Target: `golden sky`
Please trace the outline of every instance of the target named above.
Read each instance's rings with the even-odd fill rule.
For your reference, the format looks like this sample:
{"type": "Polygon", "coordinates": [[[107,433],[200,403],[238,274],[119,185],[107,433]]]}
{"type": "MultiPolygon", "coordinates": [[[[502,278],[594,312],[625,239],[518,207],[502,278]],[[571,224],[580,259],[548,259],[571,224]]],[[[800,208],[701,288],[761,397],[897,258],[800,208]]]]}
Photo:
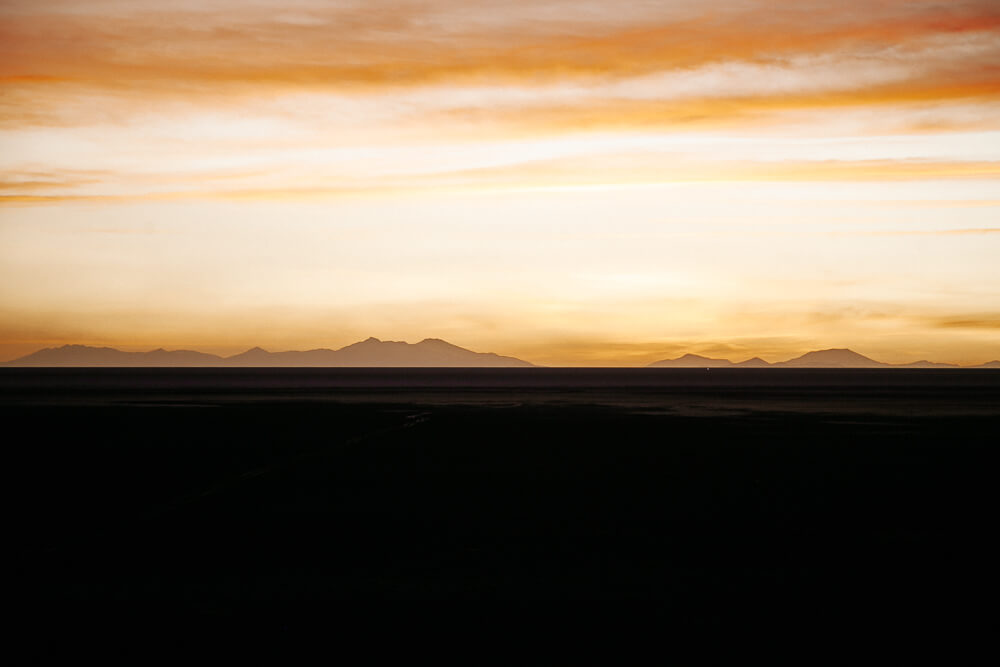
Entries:
{"type": "Polygon", "coordinates": [[[275,350],[341,346],[369,336],[413,342],[428,337],[553,365],[639,365],[686,352],[775,361],[823,347],[848,347],[888,363],[922,359],[973,364],[1000,357],[1000,5],[994,0],[695,1],[255,0],[0,0],[0,360],[68,342],[135,349],[186,347],[227,354],[258,345],[275,350]]]}

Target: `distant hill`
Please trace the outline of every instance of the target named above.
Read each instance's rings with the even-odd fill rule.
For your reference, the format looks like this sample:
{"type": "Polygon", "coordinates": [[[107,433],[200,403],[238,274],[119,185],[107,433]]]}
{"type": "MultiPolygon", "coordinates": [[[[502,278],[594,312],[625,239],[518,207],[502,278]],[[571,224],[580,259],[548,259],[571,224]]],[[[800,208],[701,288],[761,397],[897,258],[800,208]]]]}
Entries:
{"type": "Polygon", "coordinates": [[[695,354],[689,353],[675,359],[662,360],[649,364],[650,367],[693,368],[715,368],[738,367],[750,367],[756,368],[772,366],[768,362],[756,357],[737,363],[725,359],[711,358],[695,354]]]}
{"type": "Polygon", "coordinates": [[[753,357],[753,358],[734,364],[734,366],[740,367],[755,368],[768,367],[772,365],[759,357],[753,357]]]}
{"type": "Polygon", "coordinates": [[[319,349],[304,351],[269,352],[257,347],[227,358],[215,355],[186,350],[168,351],[161,349],[148,352],[124,352],[113,348],[70,345],[54,348],[47,348],[3,364],[7,366],[30,367],[380,367],[532,367],[531,363],[519,359],[488,353],[473,352],[438,339],[427,339],[415,344],[370,338],[339,349],[319,349]]]}
{"type": "Polygon", "coordinates": [[[889,364],[879,362],[845,348],[839,348],[808,352],[801,356],[786,361],[772,364],[777,367],[808,368],[889,368],[889,364]]]}
{"type": "Polygon", "coordinates": [[[649,367],[695,368],[707,368],[732,367],[736,364],[728,360],[711,358],[689,353],[675,359],[668,359],[650,363],[649,367]]]}
{"type": "Polygon", "coordinates": [[[893,367],[900,368],[960,368],[960,366],[956,364],[936,362],[932,362],[924,360],[903,364],[894,364],[893,367]]]}
{"type": "Polygon", "coordinates": [[[269,366],[274,367],[530,367],[535,365],[516,358],[487,353],[474,352],[439,339],[426,339],[415,344],[396,341],[382,341],[373,337],[336,350],[328,349],[317,349],[306,351],[269,352],[258,347],[225,359],[226,366],[249,367],[269,366]]]}
{"type": "Polygon", "coordinates": [[[168,351],[161,348],[147,352],[128,352],[106,347],[93,347],[81,345],[65,345],[57,348],[46,348],[20,358],[3,363],[8,366],[63,367],[160,367],[167,366],[190,367],[204,367],[224,365],[224,359],[216,355],[187,350],[168,351]]]}
{"type": "MultiPolygon", "coordinates": [[[[928,369],[963,368],[955,364],[935,362],[924,360],[903,364],[890,364],[877,361],[846,348],[837,348],[810,352],[792,359],[771,364],[757,357],[737,363],[724,359],[711,358],[693,354],[686,354],[675,359],[667,359],[651,363],[647,367],[686,368],[764,368],[768,367],[779,368],[907,368],[928,369]]],[[[964,368],[1000,368],[1000,361],[993,361],[977,366],[969,366],[964,368]]]]}

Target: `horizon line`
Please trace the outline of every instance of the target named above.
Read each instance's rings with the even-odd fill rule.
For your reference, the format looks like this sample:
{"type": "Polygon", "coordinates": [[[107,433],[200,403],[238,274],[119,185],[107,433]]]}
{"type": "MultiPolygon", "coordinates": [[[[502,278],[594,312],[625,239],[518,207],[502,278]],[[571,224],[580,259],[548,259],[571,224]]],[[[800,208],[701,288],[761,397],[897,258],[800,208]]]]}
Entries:
{"type": "MultiPolygon", "coordinates": [[[[672,366],[676,368],[703,368],[694,360],[703,360],[711,364],[705,368],[720,368],[731,367],[745,370],[747,362],[760,361],[764,365],[750,365],[754,368],[788,368],[787,364],[811,355],[822,353],[850,353],[861,360],[876,363],[876,367],[900,368],[923,363],[958,369],[967,368],[974,369],[1000,362],[1000,359],[989,359],[983,362],[967,364],[929,361],[926,357],[898,363],[883,362],[856,351],[849,347],[832,347],[809,350],[782,360],[768,361],[756,354],[737,362],[725,357],[711,357],[696,353],[686,352],[674,357],[666,357],[637,365],[541,364],[511,355],[493,352],[480,352],[459,346],[437,337],[426,337],[415,343],[399,340],[383,340],[372,336],[338,348],[318,347],[301,350],[292,349],[271,351],[260,346],[254,345],[240,352],[225,355],[184,347],[168,349],[162,345],[152,349],[130,351],[107,345],[93,345],[78,343],[68,343],[58,346],[42,347],[32,352],[9,359],[0,360],[0,366],[17,367],[15,362],[24,361],[42,352],[64,350],[71,348],[93,351],[106,351],[128,355],[146,355],[155,353],[174,354],[190,353],[215,358],[220,362],[227,362],[252,352],[256,352],[271,355],[322,353],[338,353],[363,343],[392,344],[415,347],[425,343],[439,342],[462,352],[483,357],[496,357],[526,364],[530,367],[551,368],[656,368],[658,364],[665,364],[659,368],[671,368],[668,364],[691,358],[686,365],[672,366]],[[712,366],[712,362],[723,362],[730,365],[712,366]]],[[[54,366],[39,364],[34,367],[65,368],[129,367],[95,363],[61,363],[54,366]]],[[[367,368],[393,368],[387,365],[354,365],[339,367],[367,368]]],[[[437,368],[448,367],[437,363],[425,366],[396,366],[400,368],[437,368]]],[[[260,367],[315,368],[335,368],[339,366],[271,366],[260,367]]],[[[455,368],[474,368],[478,366],[449,366],[455,368]]],[[[188,366],[163,366],[141,366],[147,368],[188,366]]],[[[207,362],[203,367],[216,367],[207,362]]]]}

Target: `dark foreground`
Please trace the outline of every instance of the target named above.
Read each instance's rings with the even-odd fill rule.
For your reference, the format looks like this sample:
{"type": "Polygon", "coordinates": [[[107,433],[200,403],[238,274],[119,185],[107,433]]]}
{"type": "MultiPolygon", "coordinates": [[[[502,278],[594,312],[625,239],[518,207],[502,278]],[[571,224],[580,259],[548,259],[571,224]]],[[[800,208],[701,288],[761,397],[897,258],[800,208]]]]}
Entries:
{"type": "Polygon", "coordinates": [[[693,610],[791,600],[900,607],[932,599],[974,604],[992,567],[1000,425],[1000,371],[630,370],[92,370],[0,370],[0,413],[4,424],[7,483],[13,490],[7,534],[19,568],[17,582],[28,604],[87,607],[148,602],[206,613],[303,608],[329,600],[397,598],[657,598],[693,610]]]}

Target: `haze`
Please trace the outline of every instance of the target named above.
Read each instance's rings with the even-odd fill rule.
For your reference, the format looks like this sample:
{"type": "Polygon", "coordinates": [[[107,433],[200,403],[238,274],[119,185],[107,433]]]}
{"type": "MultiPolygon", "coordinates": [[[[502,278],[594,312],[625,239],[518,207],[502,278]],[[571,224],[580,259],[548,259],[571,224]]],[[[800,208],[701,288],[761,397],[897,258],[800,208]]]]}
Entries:
{"type": "Polygon", "coordinates": [[[282,350],[342,347],[368,336],[415,341],[430,337],[549,365],[641,365],[691,352],[713,357],[782,361],[811,350],[851,346],[890,364],[925,359],[972,366],[1000,357],[1000,5],[991,1],[849,0],[842,3],[707,0],[671,2],[545,1],[174,1],[2,0],[0,18],[0,361],[66,343],[146,350],[161,345],[231,355],[255,345],[282,350]]]}

